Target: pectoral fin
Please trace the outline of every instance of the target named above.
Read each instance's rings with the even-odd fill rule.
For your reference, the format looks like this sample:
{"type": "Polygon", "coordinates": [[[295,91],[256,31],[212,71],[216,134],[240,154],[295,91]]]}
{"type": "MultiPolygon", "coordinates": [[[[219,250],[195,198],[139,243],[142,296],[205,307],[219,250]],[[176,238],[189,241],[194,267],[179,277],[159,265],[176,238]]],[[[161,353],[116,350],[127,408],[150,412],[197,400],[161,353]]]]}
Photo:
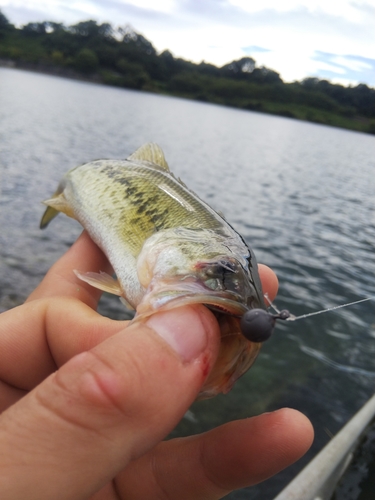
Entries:
{"type": "Polygon", "coordinates": [[[78,270],[74,270],[75,275],[80,279],[85,282],[98,289],[112,294],[120,296],[123,294],[122,290],[118,281],[108,274],[104,272],[97,273],[93,272],[80,273],[78,270]]]}

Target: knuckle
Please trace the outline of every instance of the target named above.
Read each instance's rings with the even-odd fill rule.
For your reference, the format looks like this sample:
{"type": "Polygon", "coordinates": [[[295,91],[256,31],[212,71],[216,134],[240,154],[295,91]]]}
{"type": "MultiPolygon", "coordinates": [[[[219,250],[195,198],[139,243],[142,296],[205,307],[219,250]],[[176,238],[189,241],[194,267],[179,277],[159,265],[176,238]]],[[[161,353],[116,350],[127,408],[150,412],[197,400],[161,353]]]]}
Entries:
{"type": "Polygon", "coordinates": [[[103,357],[92,351],[78,355],[53,375],[48,386],[39,388],[36,392],[38,403],[53,418],[82,429],[94,431],[103,434],[109,429],[120,424],[126,419],[133,416],[129,412],[129,406],[133,414],[134,387],[129,389],[130,384],[126,382],[126,377],[119,373],[114,366],[103,357]],[[128,404],[130,398],[132,403],[128,404]]]}

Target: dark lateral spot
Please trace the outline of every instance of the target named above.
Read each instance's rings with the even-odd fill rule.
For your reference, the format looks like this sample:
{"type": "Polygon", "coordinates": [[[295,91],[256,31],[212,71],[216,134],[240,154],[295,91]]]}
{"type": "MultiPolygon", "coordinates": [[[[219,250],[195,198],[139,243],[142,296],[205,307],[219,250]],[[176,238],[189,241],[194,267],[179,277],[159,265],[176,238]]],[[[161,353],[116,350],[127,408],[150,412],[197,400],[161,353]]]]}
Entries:
{"type": "Polygon", "coordinates": [[[137,214],[141,214],[146,213],[147,215],[147,211],[146,210],[148,206],[148,203],[145,203],[145,202],[137,206],[137,211],[136,209],[137,214]]]}
{"type": "Polygon", "coordinates": [[[166,209],[161,212],[156,212],[156,216],[161,219],[164,219],[168,214],[168,210],[166,209]]]}
{"type": "Polygon", "coordinates": [[[124,186],[129,186],[129,180],[127,178],[121,177],[117,177],[119,178],[115,178],[115,181],[124,186]]]}
{"type": "Polygon", "coordinates": [[[153,208],[148,207],[144,212],[145,214],[146,215],[151,218],[157,216],[157,213],[155,209],[153,208]]]}
{"type": "Polygon", "coordinates": [[[158,201],[158,196],[156,195],[154,195],[148,198],[148,202],[151,204],[155,204],[154,203],[156,204],[158,201]]]}
{"type": "Polygon", "coordinates": [[[133,197],[137,192],[136,188],[131,186],[127,186],[126,190],[125,191],[125,195],[128,197],[133,197]]]}
{"type": "Polygon", "coordinates": [[[142,222],[142,218],[140,217],[133,217],[130,221],[130,226],[140,226],[142,222]]]}

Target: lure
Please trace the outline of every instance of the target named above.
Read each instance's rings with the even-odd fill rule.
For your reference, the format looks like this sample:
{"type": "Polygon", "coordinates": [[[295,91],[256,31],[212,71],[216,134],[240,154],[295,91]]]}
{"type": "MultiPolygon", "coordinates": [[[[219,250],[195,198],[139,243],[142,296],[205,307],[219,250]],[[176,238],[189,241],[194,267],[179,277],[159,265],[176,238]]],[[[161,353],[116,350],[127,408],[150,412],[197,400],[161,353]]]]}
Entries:
{"type": "Polygon", "coordinates": [[[358,300],[353,302],[347,303],[329,308],[313,312],[298,316],[293,315],[287,309],[279,311],[275,305],[270,300],[266,293],[264,296],[266,300],[276,313],[275,315],[263,309],[256,308],[246,311],[241,319],[241,333],[249,340],[255,342],[263,342],[269,339],[273,332],[277,320],[295,321],[334,310],[371,300],[375,299],[375,296],[358,300]]]}

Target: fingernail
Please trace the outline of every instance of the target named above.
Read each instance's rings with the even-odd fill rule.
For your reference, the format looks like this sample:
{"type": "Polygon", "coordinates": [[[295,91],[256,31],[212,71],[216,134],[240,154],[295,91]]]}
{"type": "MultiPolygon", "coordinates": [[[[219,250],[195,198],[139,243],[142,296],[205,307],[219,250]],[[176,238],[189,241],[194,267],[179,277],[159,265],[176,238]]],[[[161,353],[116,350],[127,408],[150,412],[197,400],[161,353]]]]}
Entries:
{"type": "Polygon", "coordinates": [[[208,339],[206,330],[199,313],[196,309],[189,306],[158,313],[154,315],[147,321],[147,325],[155,331],[176,353],[180,355],[185,362],[190,362],[197,358],[207,347],[208,339]]]}

